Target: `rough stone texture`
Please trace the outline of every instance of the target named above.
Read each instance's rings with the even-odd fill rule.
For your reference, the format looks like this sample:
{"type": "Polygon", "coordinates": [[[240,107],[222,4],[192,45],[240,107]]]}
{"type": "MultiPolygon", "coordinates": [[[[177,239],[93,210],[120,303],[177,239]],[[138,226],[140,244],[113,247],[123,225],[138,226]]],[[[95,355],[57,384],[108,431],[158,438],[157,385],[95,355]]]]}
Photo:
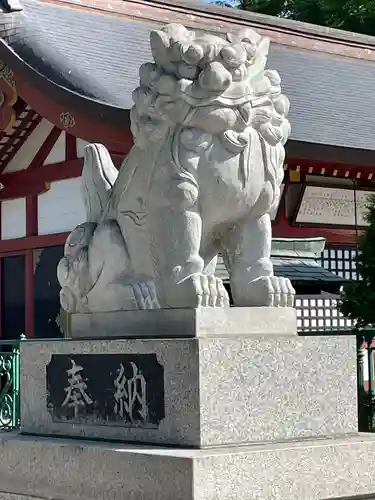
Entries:
{"type": "Polygon", "coordinates": [[[214,275],[218,252],[223,252],[230,279],[233,302],[238,306],[293,306],[295,292],[288,279],[274,275],[271,258],[271,213],[279,204],[281,183],[284,176],[284,146],[291,132],[288,119],[289,101],[281,92],[281,81],[277,72],[266,68],[270,41],[248,28],[223,37],[193,32],[178,24],[171,24],[150,33],[150,44],[154,62],[141,65],[139,87],[133,92],[134,104],[131,114],[131,128],[135,143],[118,173],[105,146],[94,144],[86,148],[82,181],[86,220],[72,231],[66,242],[64,256],[58,267],[62,307],[72,313],[175,308],[229,307],[229,297],[221,279],[214,275]]]}
{"type": "Polygon", "coordinates": [[[0,491],[0,500],[51,500],[51,498],[35,496],[13,494],[0,491]]]}
{"type": "Polygon", "coordinates": [[[280,335],[296,335],[296,310],[292,308],[257,308],[209,308],[187,309],[173,309],[138,311],[121,311],[101,313],[76,313],[71,316],[71,337],[76,338],[103,338],[112,337],[119,338],[134,337],[138,338],[143,337],[163,338],[168,337],[191,337],[230,336],[255,334],[280,335]]]}
{"type": "Polygon", "coordinates": [[[272,500],[315,500],[371,494],[375,493],[373,466],[375,459],[375,436],[363,434],[326,439],[284,443],[275,443],[217,450],[179,450],[166,448],[114,445],[61,439],[38,439],[29,437],[4,435],[0,441],[0,482],[2,490],[16,494],[33,495],[64,500],[122,500],[126,498],[137,500],[245,500],[253,499],[272,500]]]}
{"type": "Polygon", "coordinates": [[[234,339],[228,338],[137,340],[25,342],[21,345],[21,414],[22,430],[28,433],[114,439],[130,441],[206,447],[210,446],[327,435],[357,431],[356,368],[356,349],[354,337],[340,337],[254,336],[234,339]],[[53,422],[46,406],[46,378],[45,367],[49,362],[53,353],[134,353],[156,353],[159,363],[164,366],[165,416],[158,429],[122,428],[115,426],[83,425],[53,422]]]}

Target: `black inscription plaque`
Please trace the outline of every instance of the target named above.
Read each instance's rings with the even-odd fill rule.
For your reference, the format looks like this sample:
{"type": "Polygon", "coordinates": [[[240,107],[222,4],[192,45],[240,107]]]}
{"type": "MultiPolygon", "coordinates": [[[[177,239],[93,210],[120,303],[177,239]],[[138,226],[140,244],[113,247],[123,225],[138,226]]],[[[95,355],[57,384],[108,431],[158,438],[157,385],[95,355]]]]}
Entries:
{"type": "Polygon", "coordinates": [[[54,422],[62,422],[77,423],[87,425],[116,425],[126,427],[157,428],[160,422],[165,416],[164,391],[164,370],[157,360],[156,354],[88,354],[84,355],[53,355],[46,369],[47,395],[47,407],[54,422]]]}

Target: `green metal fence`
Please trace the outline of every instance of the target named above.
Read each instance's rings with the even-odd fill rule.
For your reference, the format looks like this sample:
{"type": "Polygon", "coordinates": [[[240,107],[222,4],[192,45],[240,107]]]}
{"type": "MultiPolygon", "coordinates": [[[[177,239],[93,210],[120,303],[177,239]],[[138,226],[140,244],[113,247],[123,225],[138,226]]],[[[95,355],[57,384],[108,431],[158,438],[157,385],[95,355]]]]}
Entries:
{"type": "Polygon", "coordinates": [[[18,427],[20,422],[20,343],[23,339],[11,341],[1,341],[0,344],[0,431],[12,430],[18,427]]]}
{"type": "Polygon", "coordinates": [[[45,339],[42,338],[28,339],[23,334],[19,340],[12,340],[6,341],[0,340],[0,431],[8,431],[19,428],[20,422],[20,346],[21,342],[30,342],[52,340],[64,340],[63,338],[45,339]]]}

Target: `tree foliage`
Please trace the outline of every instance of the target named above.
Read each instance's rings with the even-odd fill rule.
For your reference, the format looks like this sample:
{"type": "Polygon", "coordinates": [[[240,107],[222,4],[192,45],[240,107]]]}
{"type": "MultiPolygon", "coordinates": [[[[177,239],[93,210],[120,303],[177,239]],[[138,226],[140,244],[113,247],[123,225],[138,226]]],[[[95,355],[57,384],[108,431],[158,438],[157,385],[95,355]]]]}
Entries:
{"type": "Polygon", "coordinates": [[[349,282],[345,284],[342,291],[341,304],[340,309],[343,314],[357,322],[357,328],[375,328],[375,195],[372,195],[369,199],[367,206],[367,220],[369,224],[360,239],[357,268],[363,280],[349,282]]]}
{"type": "Polygon", "coordinates": [[[288,18],[300,21],[371,35],[375,35],[375,0],[239,0],[236,5],[241,9],[275,16],[288,18]]]}

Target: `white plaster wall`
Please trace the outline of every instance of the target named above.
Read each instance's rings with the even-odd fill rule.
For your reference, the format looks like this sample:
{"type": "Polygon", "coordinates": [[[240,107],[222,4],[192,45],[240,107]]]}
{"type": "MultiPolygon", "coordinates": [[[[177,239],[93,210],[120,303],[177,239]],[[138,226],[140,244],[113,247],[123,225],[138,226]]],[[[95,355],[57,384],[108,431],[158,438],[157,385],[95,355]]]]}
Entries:
{"type": "Polygon", "coordinates": [[[51,187],[48,192],[38,196],[38,234],[43,235],[70,231],[79,224],[85,221],[86,215],[81,193],[81,178],[74,178],[51,183],[51,187]]]}
{"type": "Polygon", "coordinates": [[[30,136],[15,155],[4,170],[4,173],[18,171],[28,168],[31,162],[54,127],[49,121],[43,119],[37,126],[30,136]]]}
{"type": "Polygon", "coordinates": [[[1,239],[6,240],[23,237],[26,237],[26,198],[18,198],[17,199],[9,200],[1,202],[1,239]]]}
{"type": "Polygon", "coordinates": [[[66,136],[65,132],[62,132],[58,138],[49,154],[43,164],[44,165],[52,164],[57,163],[64,162],[66,158],[65,143],[66,145],[66,136]]]}

